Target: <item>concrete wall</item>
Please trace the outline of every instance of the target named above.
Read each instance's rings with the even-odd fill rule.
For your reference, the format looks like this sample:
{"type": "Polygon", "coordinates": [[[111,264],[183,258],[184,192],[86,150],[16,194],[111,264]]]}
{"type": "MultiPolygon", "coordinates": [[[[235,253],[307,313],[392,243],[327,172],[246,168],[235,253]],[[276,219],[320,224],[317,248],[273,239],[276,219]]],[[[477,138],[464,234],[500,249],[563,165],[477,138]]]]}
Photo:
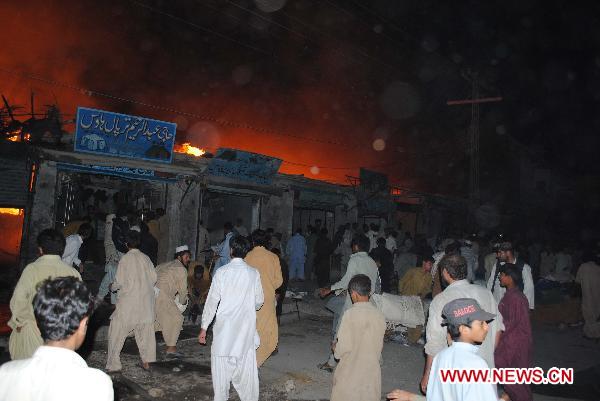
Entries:
{"type": "Polygon", "coordinates": [[[339,225],[348,223],[352,224],[358,221],[358,209],[356,206],[356,199],[354,195],[347,194],[349,195],[344,196],[344,204],[335,207],[335,218],[336,230],[339,225]]]}
{"type": "Polygon", "coordinates": [[[197,243],[197,230],[200,193],[199,186],[196,182],[191,185],[187,193],[185,193],[188,186],[186,182],[182,180],[174,184],[168,184],[167,189],[167,202],[166,213],[169,223],[169,234],[166,249],[166,260],[170,260],[174,253],[175,248],[180,245],[187,244],[192,254],[195,255],[197,243]]]}
{"type": "Polygon", "coordinates": [[[262,197],[262,202],[260,216],[260,228],[262,229],[273,228],[275,232],[279,232],[282,233],[284,238],[290,238],[292,231],[293,205],[293,191],[289,190],[290,191],[284,191],[281,196],[272,195],[267,197],[262,197]]]}
{"type": "Polygon", "coordinates": [[[48,228],[54,228],[55,220],[55,208],[57,177],[57,171],[56,164],[51,161],[45,161],[40,164],[37,174],[35,186],[35,193],[30,213],[29,223],[27,233],[27,242],[24,254],[24,265],[36,259],[38,255],[36,239],[41,231],[48,228]]]}

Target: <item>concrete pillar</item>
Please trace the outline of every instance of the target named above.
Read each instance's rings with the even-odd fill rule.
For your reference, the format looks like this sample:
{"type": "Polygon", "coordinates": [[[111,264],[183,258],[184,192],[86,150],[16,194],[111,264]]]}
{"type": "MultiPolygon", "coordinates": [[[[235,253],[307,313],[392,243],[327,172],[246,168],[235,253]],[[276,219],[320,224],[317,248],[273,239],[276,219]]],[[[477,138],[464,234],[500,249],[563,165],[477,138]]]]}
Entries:
{"type": "Polygon", "coordinates": [[[197,227],[199,208],[199,185],[195,181],[188,189],[188,185],[183,179],[177,183],[168,184],[166,214],[169,220],[169,235],[167,245],[167,260],[171,259],[176,247],[184,244],[188,245],[192,255],[195,255],[197,243],[197,227]]]}
{"type": "Polygon", "coordinates": [[[262,229],[273,228],[275,232],[279,232],[282,233],[284,238],[289,238],[292,233],[293,205],[293,191],[284,191],[281,196],[271,195],[262,199],[262,203],[260,211],[260,226],[262,229]]]}
{"type": "Polygon", "coordinates": [[[55,208],[57,177],[57,168],[55,163],[51,161],[46,161],[41,163],[38,169],[35,184],[35,191],[31,208],[27,233],[27,242],[26,251],[24,257],[24,265],[36,259],[38,255],[37,244],[36,239],[40,232],[48,228],[54,228],[55,224],[55,208]]]}
{"type": "Polygon", "coordinates": [[[258,197],[252,199],[252,209],[251,220],[249,229],[249,233],[251,233],[255,230],[259,228],[260,224],[261,216],[260,216],[262,205],[262,198],[258,197]]]}

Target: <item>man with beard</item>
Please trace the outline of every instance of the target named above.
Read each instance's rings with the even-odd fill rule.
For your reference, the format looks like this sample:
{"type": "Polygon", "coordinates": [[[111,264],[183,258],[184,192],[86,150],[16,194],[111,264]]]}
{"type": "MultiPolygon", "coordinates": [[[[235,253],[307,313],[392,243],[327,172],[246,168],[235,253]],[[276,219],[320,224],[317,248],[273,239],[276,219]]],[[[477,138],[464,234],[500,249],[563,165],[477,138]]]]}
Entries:
{"type": "Polygon", "coordinates": [[[156,299],[156,330],[162,332],[166,345],[166,358],[176,358],[184,356],[176,350],[176,346],[179,335],[183,325],[183,316],[179,305],[186,305],[188,295],[187,286],[187,269],[190,263],[191,254],[187,245],[182,245],[175,249],[175,258],[171,261],[157,266],[156,270],[157,278],[156,287],[158,290],[158,295],[156,299]]]}
{"type": "Polygon", "coordinates": [[[522,290],[528,301],[530,310],[534,309],[535,290],[532,275],[531,268],[528,264],[524,262],[523,258],[518,258],[515,254],[513,244],[507,240],[499,244],[496,252],[498,261],[493,268],[486,287],[492,292],[497,303],[499,303],[507,290],[501,286],[499,277],[501,268],[505,263],[510,263],[515,265],[522,272],[523,284],[522,290]]]}

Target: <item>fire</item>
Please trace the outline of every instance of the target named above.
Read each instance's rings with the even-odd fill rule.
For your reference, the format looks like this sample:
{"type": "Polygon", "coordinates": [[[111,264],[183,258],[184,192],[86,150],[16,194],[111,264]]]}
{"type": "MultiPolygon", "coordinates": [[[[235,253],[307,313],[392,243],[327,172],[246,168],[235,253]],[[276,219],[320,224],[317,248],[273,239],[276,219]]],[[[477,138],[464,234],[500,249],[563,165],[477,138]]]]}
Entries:
{"type": "Polygon", "coordinates": [[[4,214],[13,215],[17,216],[22,214],[23,213],[23,209],[13,208],[0,208],[0,214],[4,214]]]}
{"type": "MultiPolygon", "coordinates": [[[[19,132],[14,132],[16,133],[12,133],[12,135],[7,138],[8,140],[13,142],[17,142],[21,141],[21,133],[19,132]]],[[[25,134],[24,139],[26,140],[24,141],[29,141],[31,136],[29,135],[31,134],[25,134]]]]}
{"type": "Polygon", "coordinates": [[[189,142],[186,142],[181,145],[175,144],[174,151],[178,153],[184,153],[192,155],[196,157],[199,157],[205,154],[206,152],[205,150],[191,145],[189,142]]]}

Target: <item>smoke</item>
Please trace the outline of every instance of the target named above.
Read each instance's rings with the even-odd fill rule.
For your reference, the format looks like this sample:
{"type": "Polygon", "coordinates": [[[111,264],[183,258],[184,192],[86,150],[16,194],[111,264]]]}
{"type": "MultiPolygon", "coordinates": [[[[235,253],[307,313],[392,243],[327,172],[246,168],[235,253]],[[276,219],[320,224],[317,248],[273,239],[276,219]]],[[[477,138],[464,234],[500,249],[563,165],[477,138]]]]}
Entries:
{"type": "MultiPolygon", "coordinates": [[[[6,35],[0,58],[0,68],[39,76],[86,90],[74,90],[0,72],[3,77],[1,91],[12,103],[28,107],[30,90],[36,93],[36,111],[43,111],[43,105],[57,103],[67,118],[72,118],[78,106],[98,108],[176,122],[178,126],[178,142],[186,141],[214,152],[217,147],[230,147],[270,155],[293,163],[284,163],[280,171],[346,183],[345,175],[357,175],[360,165],[388,173],[392,182],[406,179],[407,152],[394,166],[395,170],[386,167],[396,160],[395,148],[411,149],[401,135],[371,137],[377,127],[390,125],[390,133],[401,126],[389,121],[414,116],[420,109],[419,93],[410,86],[386,81],[360,54],[350,42],[321,37],[316,42],[297,35],[301,25],[289,22],[294,32],[284,31],[276,24],[278,13],[267,14],[265,19],[230,7],[219,10],[204,7],[200,2],[193,5],[175,5],[171,2],[144,0],[138,2],[37,0],[25,2],[3,2],[0,6],[0,22],[6,35]],[[86,89],[185,112],[181,114],[89,94],[86,89]]],[[[332,25],[340,18],[339,13],[325,14],[322,4],[299,8],[299,13],[314,14],[316,20],[332,25]]],[[[291,7],[283,1],[256,1],[257,13],[291,7]]],[[[73,125],[65,125],[66,131],[73,131],[73,125]]]]}

